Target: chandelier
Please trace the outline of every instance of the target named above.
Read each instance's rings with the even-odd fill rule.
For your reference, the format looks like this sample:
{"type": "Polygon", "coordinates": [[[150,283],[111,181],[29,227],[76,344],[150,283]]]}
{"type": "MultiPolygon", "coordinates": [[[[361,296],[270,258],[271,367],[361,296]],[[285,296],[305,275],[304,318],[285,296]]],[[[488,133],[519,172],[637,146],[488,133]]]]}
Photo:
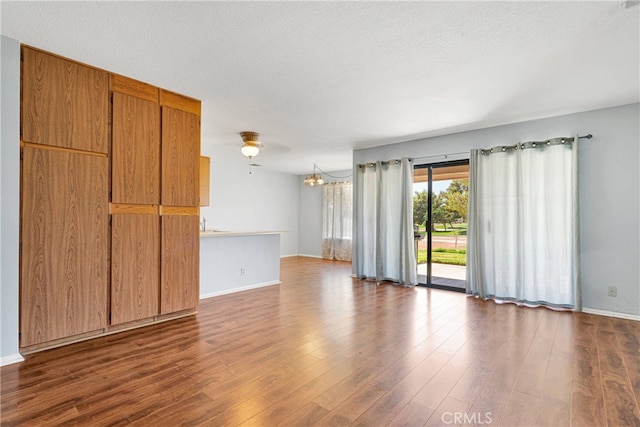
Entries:
{"type": "Polygon", "coordinates": [[[305,185],[314,186],[319,186],[324,184],[324,181],[322,177],[322,174],[317,172],[318,168],[316,164],[314,162],[314,173],[310,175],[307,175],[303,181],[305,185]]]}

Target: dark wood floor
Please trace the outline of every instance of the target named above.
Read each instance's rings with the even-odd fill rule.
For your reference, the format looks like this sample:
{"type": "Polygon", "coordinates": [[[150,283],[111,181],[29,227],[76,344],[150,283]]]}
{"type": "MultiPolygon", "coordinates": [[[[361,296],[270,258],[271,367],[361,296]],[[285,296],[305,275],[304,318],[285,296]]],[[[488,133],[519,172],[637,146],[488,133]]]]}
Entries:
{"type": "Polygon", "coordinates": [[[307,425],[408,426],[465,424],[469,425],[640,426],[640,323],[592,315],[565,313],[484,302],[458,293],[422,288],[411,289],[350,279],[349,264],[305,258],[289,258],[282,260],[282,285],[269,287],[203,300],[197,316],[97,339],[27,356],[25,362],[1,368],[1,425],[193,425],[302,426],[307,425]]]}

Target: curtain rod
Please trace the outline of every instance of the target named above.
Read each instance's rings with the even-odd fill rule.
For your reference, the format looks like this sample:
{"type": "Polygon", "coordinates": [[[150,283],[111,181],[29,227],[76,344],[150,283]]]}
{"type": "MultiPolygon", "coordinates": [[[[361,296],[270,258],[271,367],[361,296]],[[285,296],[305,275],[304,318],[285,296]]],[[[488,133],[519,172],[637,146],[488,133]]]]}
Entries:
{"type": "MultiPolygon", "coordinates": [[[[541,141],[530,141],[533,142],[550,142],[550,141],[558,139],[563,140],[569,140],[573,138],[574,137],[556,137],[541,141]]],[[[580,139],[590,139],[594,136],[592,134],[588,134],[586,135],[581,135],[583,136],[578,135],[577,138],[580,139]]]]}
{"type": "MultiPolygon", "coordinates": [[[[496,152],[504,152],[514,150],[524,149],[529,148],[536,148],[539,143],[541,147],[542,146],[547,146],[560,144],[564,145],[564,143],[575,139],[576,137],[556,137],[541,141],[531,141],[519,143],[512,145],[498,146],[488,149],[479,149],[480,154],[484,155],[489,154],[496,152]]],[[[591,134],[581,136],[577,136],[577,139],[590,139],[594,136],[591,134]]]]}
{"type": "MultiPolygon", "coordinates": [[[[376,167],[378,162],[367,162],[367,163],[359,164],[355,165],[360,168],[372,167],[376,167]]],[[[379,162],[381,165],[394,164],[399,164],[401,163],[401,159],[394,159],[390,160],[384,161],[379,162]]],[[[412,158],[407,160],[412,161],[412,158]]]]}
{"type": "MultiPolygon", "coordinates": [[[[456,152],[458,153],[453,153],[437,155],[419,157],[411,158],[410,161],[417,160],[430,158],[439,157],[443,157],[446,159],[450,156],[460,155],[465,154],[469,154],[469,152],[456,152]]],[[[594,136],[592,134],[588,134],[586,135],[578,136],[578,139],[590,139],[594,136]]],[[[571,139],[568,137],[566,137],[566,139],[571,139]]],[[[549,140],[544,141],[547,142],[551,140],[549,140]]],[[[558,138],[554,138],[552,139],[556,139],[558,138]]]]}
{"type": "MultiPolygon", "coordinates": [[[[450,156],[454,156],[458,155],[469,154],[469,152],[457,152],[453,153],[434,155],[429,156],[413,157],[408,160],[410,161],[419,160],[438,157],[443,157],[446,159],[450,156]]],[[[591,133],[586,135],[578,136],[578,139],[590,139],[594,136],[591,133]]],[[[376,164],[369,162],[364,164],[357,164],[358,167],[365,167],[370,166],[370,167],[376,164]]],[[[399,160],[390,160],[389,162],[394,162],[399,163],[399,160]]],[[[548,139],[544,142],[549,141],[548,139]]],[[[568,139],[570,137],[565,137],[568,139]]],[[[382,162],[383,164],[387,162],[382,162]]],[[[557,138],[552,138],[555,139],[557,138]]]]}
{"type": "Polygon", "coordinates": [[[425,159],[439,157],[443,157],[446,159],[450,156],[454,156],[458,155],[469,154],[468,150],[467,152],[460,152],[443,154],[427,156],[415,157],[410,158],[411,161],[425,159]]]}

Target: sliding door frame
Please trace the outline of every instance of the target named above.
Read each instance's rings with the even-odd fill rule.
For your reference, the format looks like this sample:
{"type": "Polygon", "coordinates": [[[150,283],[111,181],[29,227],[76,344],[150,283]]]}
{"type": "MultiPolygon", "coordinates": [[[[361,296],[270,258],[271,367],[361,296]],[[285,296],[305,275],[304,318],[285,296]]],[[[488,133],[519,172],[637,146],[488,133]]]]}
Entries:
{"type": "Polygon", "coordinates": [[[427,271],[425,283],[419,283],[419,285],[439,289],[461,292],[465,292],[465,289],[451,286],[436,284],[432,283],[432,251],[433,247],[432,236],[432,227],[431,223],[432,219],[433,199],[433,169],[443,167],[469,165],[470,159],[460,159],[462,160],[457,160],[420,164],[414,165],[414,174],[417,169],[427,169],[427,212],[428,224],[426,224],[427,254],[427,271]]]}

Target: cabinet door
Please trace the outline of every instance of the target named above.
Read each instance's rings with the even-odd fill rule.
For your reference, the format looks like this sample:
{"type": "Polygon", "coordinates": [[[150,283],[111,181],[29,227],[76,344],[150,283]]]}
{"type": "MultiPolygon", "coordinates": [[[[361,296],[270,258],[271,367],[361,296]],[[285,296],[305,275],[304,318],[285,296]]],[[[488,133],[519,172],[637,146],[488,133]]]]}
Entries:
{"type": "Polygon", "coordinates": [[[200,129],[199,116],[191,113],[164,106],[162,110],[162,193],[161,204],[168,206],[182,206],[195,207],[199,206],[199,175],[200,141],[200,129]]]}
{"type": "Polygon", "coordinates": [[[21,266],[20,318],[22,347],[33,345],[101,329],[107,326],[107,284],[108,194],[108,161],[106,157],[80,154],[54,150],[24,147],[22,166],[21,266]]]}
{"type": "Polygon", "coordinates": [[[200,206],[209,206],[210,202],[210,157],[200,157],[200,171],[199,180],[200,196],[199,198],[200,206]]]}
{"type": "Polygon", "coordinates": [[[161,264],[161,313],[164,314],[197,307],[199,297],[199,216],[193,215],[164,215],[160,218],[162,223],[161,264]]]}
{"type": "Polygon", "coordinates": [[[113,92],[113,113],[112,178],[112,202],[128,204],[159,204],[160,192],[160,108],[158,104],[119,93],[113,92]]]}
{"type": "Polygon", "coordinates": [[[135,214],[112,214],[111,297],[111,324],[116,324],[153,317],[159,313],[160,238],[159,215],[135,214]]]}
{"type": "Polygon", "coordinates": [[[108,149],[109,121],[108,74],[104,71],[85,66],[69,60],[24,47],[23,51],[22,82],[22,141],[88,151],[106,153],[108,149]]]}

